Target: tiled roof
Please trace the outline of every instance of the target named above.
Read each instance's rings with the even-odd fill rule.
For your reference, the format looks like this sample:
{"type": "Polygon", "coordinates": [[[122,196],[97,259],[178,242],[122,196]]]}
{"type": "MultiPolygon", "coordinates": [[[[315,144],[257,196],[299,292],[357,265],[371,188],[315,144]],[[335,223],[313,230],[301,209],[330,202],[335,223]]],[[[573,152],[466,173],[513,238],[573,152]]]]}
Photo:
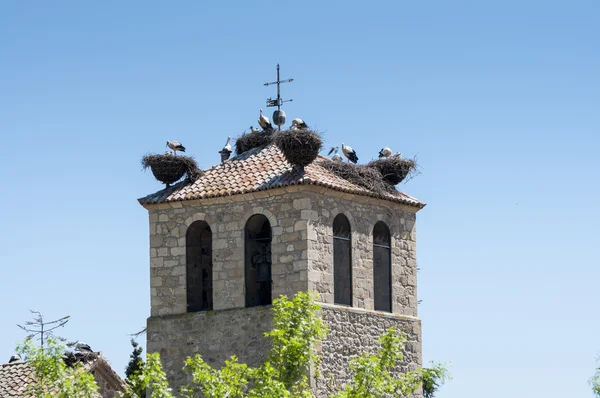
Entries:
{"type": "Polygon", "coordinates": [[[26,362],[14,362],[8,364],[0,365],[0,398],[27,397],[26,392],[28,387],[32,380],[32,369],[26,362]]]}
{"type": "Polygon", "coordinates": [[[284,155],[273,143],[265,147],[255,148],[232,158],[209,169],[197,180],[193,183],[184,181],[145,197],[138,200],[142,205],[218,197],[247,193],[294,185],[316,185],[347,193],[374,197],[421,208],[426,204],[401,192],[393,193],[379,194],[352,183],[335,175],[321,166],[322,162],[332,162],[329,158],[320,156],[303,170],[294,167],[286,160],[284,155]]]}
{"type": "MultiPolygon", "coordinates": [[[[27,362],[15,362],[1,365],[0,366],[0,398],[27,398],[32,397],[26,393],[33,380],[33,370],[27,362]]],[[[83,354],[79,353],[74,354],[70,352],[65,360],[68,365],[72,365],[75,361],[83,363],[85,369],[94,374],[101,370],[101,376],[105,384],[110,384],[112,391],[124,391],[126,387],[125,383],[117,373],[112,368],[108,362],[98,353],[83,354]]],[[[99,398],[106,396],[114,396],[115,394],[107,389],[104,392],[102,387],[99,383],[100,389],[96,395],[99,398]]],[[[96,381],[99,381],[95,374],[96,381]]]]}

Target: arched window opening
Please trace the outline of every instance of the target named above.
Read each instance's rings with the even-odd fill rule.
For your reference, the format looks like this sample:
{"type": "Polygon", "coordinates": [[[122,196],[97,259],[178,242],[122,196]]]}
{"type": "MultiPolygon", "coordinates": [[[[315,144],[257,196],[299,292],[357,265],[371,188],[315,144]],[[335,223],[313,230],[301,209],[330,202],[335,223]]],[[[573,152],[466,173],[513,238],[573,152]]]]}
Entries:
{"type": "Polygon", "coordinates": [[[189,226],[186,237],[186,261],[187,265],[186,269],[187,291],[187,311],[190,312],[212,310],[213,306],[212,283],[212,232],[209,225],[204,221],[196,221],[189,226]]]}
{"type": "Polygon", "coordinates": [[[252,216],[248,221],[245,228],[245,301],[246,307],[250,307],[268,305],[272,303],[271,296],[272,283],[271,274],[271,243],[272,237],[270,224],[267,218],[263,215],[258,214],[252,216]]]}
{"type": "Polygon", "coordinates": [[[374,309],[378,311],[384,311],[391,312],[392,308],[392,277],[391,273],[392,269],[391,264],[391,238],[389,229],[384,222],[380,221],[375,224],[373,231],[373,257],[374,279],[374,309]]]}
{"type": "Polygon", "coordinates": [[[347,218],[342,214],[338,214],[335,218],[333,224],[333,232],[334,250],[333,254],[334,260],[334,303],[338,304],[352,306],[352,283],[351,232],[350,224],[347,218]]]}

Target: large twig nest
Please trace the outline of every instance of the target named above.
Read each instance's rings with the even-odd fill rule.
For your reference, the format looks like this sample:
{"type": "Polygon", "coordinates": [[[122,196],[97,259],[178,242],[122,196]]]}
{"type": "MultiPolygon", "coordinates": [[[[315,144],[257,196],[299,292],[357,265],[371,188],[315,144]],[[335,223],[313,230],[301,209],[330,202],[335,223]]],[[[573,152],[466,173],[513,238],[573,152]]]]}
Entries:
{"type": "Polygon", "coordinates": [[[184,156],[176,156],[169,154],[151,154],[143,157],[142,162],[144,169],[150,168],[156,179],[168,186],[179,180],[185,175],[193,182],[201,176],[202,172],[198,167],[196,162],[192,157],[184,156]]]}
{"type": "Polygon", "coordinates": [[[383,179],[392,185],[396,185],[403,181],[406,177],[415,173],[417,165],[415,159],[404,159],[392,156],[393,157],[375,160],[368,163],[368,167],[371,167],[379,171],[383,177],[383,179]]]}
{"type": "Polygon", "coordinates": [[[254,148],[267,145],[271,143],[273,139],[273,133],[271,132],[258,131],[256,132],[245,133],[236,139],[235,146],[235,150],[237,155],[247,151],[254,148]]]}
{"type": "Polygon", "coordinates": [[[342,178],[352,183],[365,188],[373,192],[380,194],[391,193],[395,192],[395,188],[386,183],[382,178],[382,176],[378,170],[364,165],[356,165],[343,162],[328,161],[326,162],[320,162],[319,165],[341,178],[342,178]]]}
{"type": "Polygon", "coordinates": [[[303,167],[313,162],[316,158],[323,145],[323,141],[318,133],[307,129],[298,129],[279,132],[275,134],[273,140],[275,144],[283,153],[288,161],[293,165],[303,167]]]}

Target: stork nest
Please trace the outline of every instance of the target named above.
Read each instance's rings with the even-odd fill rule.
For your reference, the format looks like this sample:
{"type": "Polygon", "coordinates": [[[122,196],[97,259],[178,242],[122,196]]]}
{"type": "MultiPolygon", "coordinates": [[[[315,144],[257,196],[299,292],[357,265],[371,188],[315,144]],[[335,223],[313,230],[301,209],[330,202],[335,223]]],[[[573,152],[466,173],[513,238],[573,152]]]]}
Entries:
{"type": "Polygon", "coordinates": [[[273,133],[271,132],[259,131],[257,132],[244,133],[236,139],[235,146],[235,150],[237,155],[238,155],[256,147],[264,146],[270,144],[273,140],[273,133]]]}
{"type": "Polygon", "coordinates": [[[279,132],[274,135],[273,141],[278,148],[282,151],[288,161],[293,165],[303,167],[313,162],[317,157],[323,145],[323,141],[318,133],[307,129],[298,129],[279,132]]]}
{"type": "Polygon", "coordinates": [[[381,174],[377,169],[363,165],[358,165],[342,162],[329,161],[319,162],[319,165],[337,176],[357,185],[379,194],[393,193],[397,192],[393,186],[385,182],[381,174]]]}
{"type": "Polygon", "coordinates": [[[392,185],[396,185],[403,181],[406,177],[414,175],[417,173],[417,164],[415,159],[403,159],[399,157],[390,156],[392,157],[375,160],[370,162],[366,165],[379,171],[386,182],[392,185]]]}
{"type": "Polygon", "coordinates": [[[159,181],[163,183],[168,187],[172,184],[179,180],[185,175],[192,182],[196,181],[203,173],[198,167],[197,163],[192,157],[184,156],[176,156],[169,154],[151,154],[143,157],[141,162],[144,169],[150,168],[155,178],[159,181]]]}

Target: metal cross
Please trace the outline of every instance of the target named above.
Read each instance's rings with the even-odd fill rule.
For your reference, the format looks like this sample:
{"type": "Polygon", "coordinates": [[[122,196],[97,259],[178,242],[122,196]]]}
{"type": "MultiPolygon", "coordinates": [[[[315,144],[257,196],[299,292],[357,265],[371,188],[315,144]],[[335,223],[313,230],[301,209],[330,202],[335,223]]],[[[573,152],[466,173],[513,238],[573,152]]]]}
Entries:
{"type": "Polygon", "coordinates": [[[266,102],[268,107],[272,107],[277,106],[278,110],[280,109],[281,105],[285,102],[290,102],[294,99],[286,100],[282,100],[280,94],[280,84],[288,82],[293,82],[294,78],[281,81],[280,78],[280,66],[281,65],[277,64],[277,81],[274,82],[264,83],[264,86],[268,86],[270,85],[277,84],[277,99],[268,98],[266,102]]]}

